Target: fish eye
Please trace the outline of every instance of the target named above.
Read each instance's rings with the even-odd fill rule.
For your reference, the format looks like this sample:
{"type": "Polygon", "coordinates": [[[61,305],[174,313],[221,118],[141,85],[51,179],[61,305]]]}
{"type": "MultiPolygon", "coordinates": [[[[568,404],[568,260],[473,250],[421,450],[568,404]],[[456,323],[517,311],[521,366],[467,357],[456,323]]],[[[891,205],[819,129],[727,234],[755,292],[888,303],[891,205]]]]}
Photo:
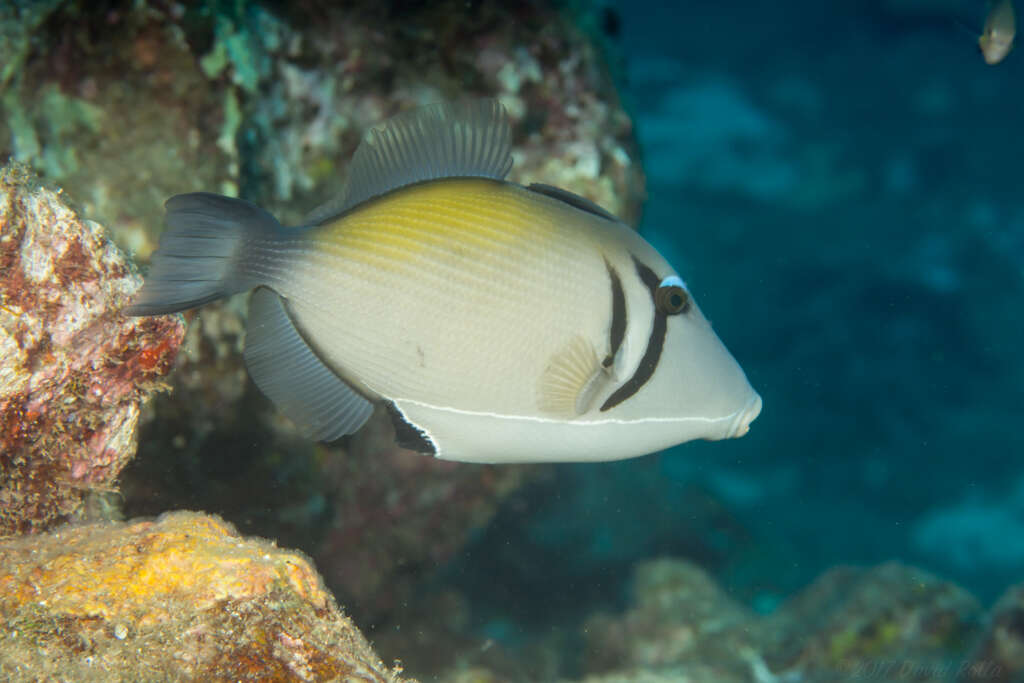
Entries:
{"type": "Polygon", "coordinates": [[[689,311],[691,304],[690,296],[681,279],[675,276],[664,278],[655,292],[655,303],[659,311],[667,315],[675,315],[689,311]]]}

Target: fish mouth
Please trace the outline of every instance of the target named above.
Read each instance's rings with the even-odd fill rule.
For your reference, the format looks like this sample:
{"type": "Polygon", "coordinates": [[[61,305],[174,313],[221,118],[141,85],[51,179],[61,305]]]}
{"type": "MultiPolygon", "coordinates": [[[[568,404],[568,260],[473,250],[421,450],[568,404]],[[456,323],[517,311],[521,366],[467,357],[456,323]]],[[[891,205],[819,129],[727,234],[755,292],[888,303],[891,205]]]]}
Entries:
{"type": "Polygon", "coordinates": [[[744,436],[749,430],[750,424],[757,418],[761,411],[762,407],[762,399],[756,392],[743,409],[739,411],[730,429],[726,438],[734,438],[744,436]]]}

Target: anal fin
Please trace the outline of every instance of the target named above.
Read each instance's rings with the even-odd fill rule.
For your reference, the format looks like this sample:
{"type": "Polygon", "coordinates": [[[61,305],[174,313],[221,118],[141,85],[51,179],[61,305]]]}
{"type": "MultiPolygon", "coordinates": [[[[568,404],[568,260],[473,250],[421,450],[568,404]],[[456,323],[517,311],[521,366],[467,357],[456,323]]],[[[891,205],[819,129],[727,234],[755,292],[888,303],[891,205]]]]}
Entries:
{"type": "Polygon", "coordinates": [[[319,441],[331,441],[359,430],[373,411],[372,403],[353,389],[321,360],[297,330],[280,297],[268,288],[257,288],[251,296],[244,354],[245,361],[253,381],[274,403],[280,410],[297,424],[305,435],[319,441]]]}

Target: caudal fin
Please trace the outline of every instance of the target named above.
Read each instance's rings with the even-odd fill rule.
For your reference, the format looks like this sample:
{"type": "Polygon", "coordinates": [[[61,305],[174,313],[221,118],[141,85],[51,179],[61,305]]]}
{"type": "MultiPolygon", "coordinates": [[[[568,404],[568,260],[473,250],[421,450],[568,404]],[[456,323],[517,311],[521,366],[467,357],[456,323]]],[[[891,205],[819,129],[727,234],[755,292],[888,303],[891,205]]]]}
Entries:
{"type": "Polygon", "coordinates": [[[253,288],[261,283],[251,268],[251,253],[254,242],[272,238],[283,229],[271,214],[249,202],[215,194],[200,192],[173,196],[166,203],[168,230],[163,234],[144,284],[125,311],[129,315],[139,316],[171,313],[188,309],[253,288]]]}

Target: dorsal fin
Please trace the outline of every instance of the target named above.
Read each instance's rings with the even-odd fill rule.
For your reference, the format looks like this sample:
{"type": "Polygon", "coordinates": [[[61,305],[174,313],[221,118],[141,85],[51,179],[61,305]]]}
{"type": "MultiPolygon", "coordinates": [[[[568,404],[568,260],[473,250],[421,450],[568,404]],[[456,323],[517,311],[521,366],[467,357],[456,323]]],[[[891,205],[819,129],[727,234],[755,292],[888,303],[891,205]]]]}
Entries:
{"type": "Polygon", "coordinates": [[[620,221],[617,217],[594,202],[581,196],[566,190],[553,186],[541,183],[532,183],[526,189],[545,195],[563,202],[583,211],[587,212],[612,221],[620,221]]]}
{"type": "Polygon", "coordinates": [[[484,99],[453,103],[443,103],[425,106],[396,115],[380,127],[369,130],[352,158],[347,188],[342,195],[318,208],[307,216],[306,224],[321,223],[369,199],[400,187],[423,181],[448,177],[481,177],[503,179],[512,166],[510,125],[504,106],[496,100],[484,99]]]}

